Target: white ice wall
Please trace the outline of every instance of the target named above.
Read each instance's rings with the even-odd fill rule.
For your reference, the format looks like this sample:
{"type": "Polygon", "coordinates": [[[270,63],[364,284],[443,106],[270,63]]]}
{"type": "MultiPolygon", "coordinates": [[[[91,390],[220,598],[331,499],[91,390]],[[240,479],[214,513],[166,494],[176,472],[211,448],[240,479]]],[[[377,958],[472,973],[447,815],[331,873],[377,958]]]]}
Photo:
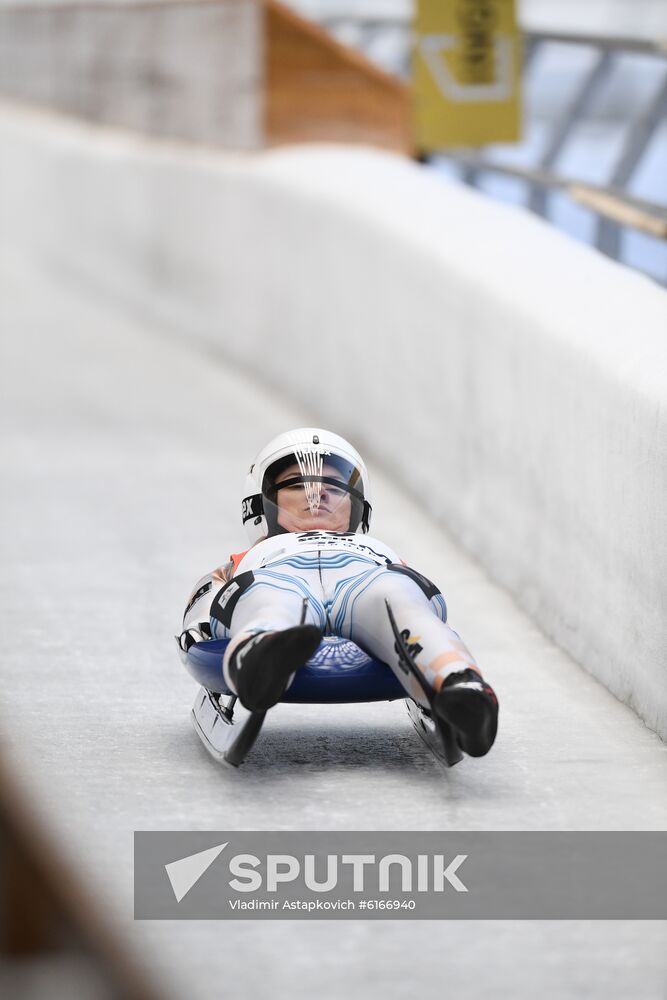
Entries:
{"type": "MultiPolygon", "coordinates": [[[[658,287],[563,236],[527,214],[452,185],[410,163],[379,152],[308,148],[235,159],[150,144],[89,128],[6,114],[0,117],[2,145],[2,236],[91,285],[127,299],[163,322],[164,329],[208,343],[312,410],[312,419],[330,425],[376,457],[507,586],[541,626],[666,739],[667,733],[667,295],[658,287]]],[[[233,411],[218,428],[208,428],[213,459],[244,414],[233,411]]]]}

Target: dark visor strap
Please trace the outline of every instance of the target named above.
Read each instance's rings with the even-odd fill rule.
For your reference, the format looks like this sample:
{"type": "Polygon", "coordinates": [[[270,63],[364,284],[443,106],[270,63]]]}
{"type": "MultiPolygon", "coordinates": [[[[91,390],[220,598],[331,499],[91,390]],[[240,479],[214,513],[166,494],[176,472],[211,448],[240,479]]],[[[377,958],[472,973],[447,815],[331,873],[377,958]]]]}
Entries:
{"type": "Polygon", "coordinates": [[[353,497],[363,503],[365,498],[362,493],[356,489],[341,481],[332,477],[311,475],[306,475],[302,476],[296,476],[279,483],[273,485],[267,490],[267,494],[275,493],[284,488],[299,484],[303,484],[307,482],[320,482],[334,486],[348,493],[353,497]]]}

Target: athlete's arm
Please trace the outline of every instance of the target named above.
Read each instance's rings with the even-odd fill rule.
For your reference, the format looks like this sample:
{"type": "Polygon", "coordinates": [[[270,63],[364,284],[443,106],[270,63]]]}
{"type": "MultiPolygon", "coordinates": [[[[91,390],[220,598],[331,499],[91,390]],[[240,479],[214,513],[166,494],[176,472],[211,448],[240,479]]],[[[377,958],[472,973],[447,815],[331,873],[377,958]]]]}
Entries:
{"type": "Polygon", "coordinates": [[[198,581],[189,598],[183,615],[182,630],[178,638],[179,645],[182,651],[186,652],[194,643],[211,639],[210,620],[210,609],[212,601],[218,592],[232,577],[234,570],[234,561],[229,562],[203,577],[198,581]]]}

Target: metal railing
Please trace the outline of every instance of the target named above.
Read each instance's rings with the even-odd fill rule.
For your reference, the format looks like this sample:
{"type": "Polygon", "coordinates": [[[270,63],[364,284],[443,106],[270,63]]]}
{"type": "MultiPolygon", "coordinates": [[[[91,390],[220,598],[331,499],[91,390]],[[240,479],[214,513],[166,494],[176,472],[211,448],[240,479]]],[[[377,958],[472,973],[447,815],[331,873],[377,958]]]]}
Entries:
{"type": "Polygon", "coordinates": [[[542,167],[532,168],[523,168],[505,164],[486,162],[474,153],[452,152],[449,157],[466,171],[475,175],[486,172],[491,172],[525,181],[530,185],[533,191],[543,193],[549,190],[560,190],[569,196],[572,200],[593,211],[605,219],[620,226],[628,226],[660,239],[667,239],[667,206],[635,197],[614,186],[603,186],[552,172],[542,167]]]}
{"type": "MultiPolygon", "coordinates": [[[[650,201],[633,196],[629,189],[658,129],[667,118],[667,39],[656,41],[610,35],[531,31],[524,31],[524,75],[545,45],[554,44],[591,48],[596,54],[567,102],[551,119],[547,138],[540,155],[526,168],[504,162],[500,151],[476,150],[442,150],[437,156],[458,165],[462,180],[476,187],[488,173],[519,179],[527,186],[526,203],[531,210],[549,219],[551,192],[558,191],[595,214],[596,220],[591,242],[611,258],[622,259],[622,229],[630,228],[658,240],[667,240],[667,170],[665,182],[665,201],[650,201]],[[556,164],[567,151],[579,125],[591,116],[597,99],[603,94],[619,58],[629,54],[665,61],[665,76],[656,91],[637,112],[620,123],[625,134],[614,155],[604,184],[591,183],[588,179],[559,173],[556,164]]],[[[393,72],[408,77],[412,35],[411,23],[406,19],[352,18],[327,17],[322,22],[334,34],[347,33],[348,41],[352,40],[351,24],[355,24],[356,42],[371,56],[383,34],[400,32],[401,43],[394,57],[393,72]]],[[[663,281],[667,282],[667,254],[663,281]]]]}

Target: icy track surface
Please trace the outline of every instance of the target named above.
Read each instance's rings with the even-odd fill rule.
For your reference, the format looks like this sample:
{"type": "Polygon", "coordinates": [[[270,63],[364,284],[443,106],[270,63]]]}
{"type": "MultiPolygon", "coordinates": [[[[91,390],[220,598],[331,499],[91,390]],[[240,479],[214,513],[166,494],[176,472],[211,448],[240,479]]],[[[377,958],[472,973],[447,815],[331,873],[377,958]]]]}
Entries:
{"type": "MultiPolygon", "coordinates": [[[[103,300],[38,275],[16,261],[0,266],[3,496],[4,632],[0,735],[58,842],[106,902],[107,909],[157,974],[168,997],[320,998],[469,997],[577,997],[665,999],[667,993],[666,925],[642,922],[132,922],[132,834],[136,829],[611,829],[666,829],[667,747],[626,708],[550,643],[480,571],[373,468],[376,514],[372,531],[440,584],[450,606],[450,619],[469,644],[501,699],[500,737],[490,757],[444,771],[413,733],[402,702],[367,706],[278,706],[242,769],[222,769],[206,756],[187,718],[197,687],[180,666],[173,641],[187,593],[197,577],[244,546],[237,503],[248,459],[274,432],[314,420],[208,354],[194,354],[166,332],[143,326],[103,300]]],[[[364,403],[350,399],[362,420],[364,403]]]]}

